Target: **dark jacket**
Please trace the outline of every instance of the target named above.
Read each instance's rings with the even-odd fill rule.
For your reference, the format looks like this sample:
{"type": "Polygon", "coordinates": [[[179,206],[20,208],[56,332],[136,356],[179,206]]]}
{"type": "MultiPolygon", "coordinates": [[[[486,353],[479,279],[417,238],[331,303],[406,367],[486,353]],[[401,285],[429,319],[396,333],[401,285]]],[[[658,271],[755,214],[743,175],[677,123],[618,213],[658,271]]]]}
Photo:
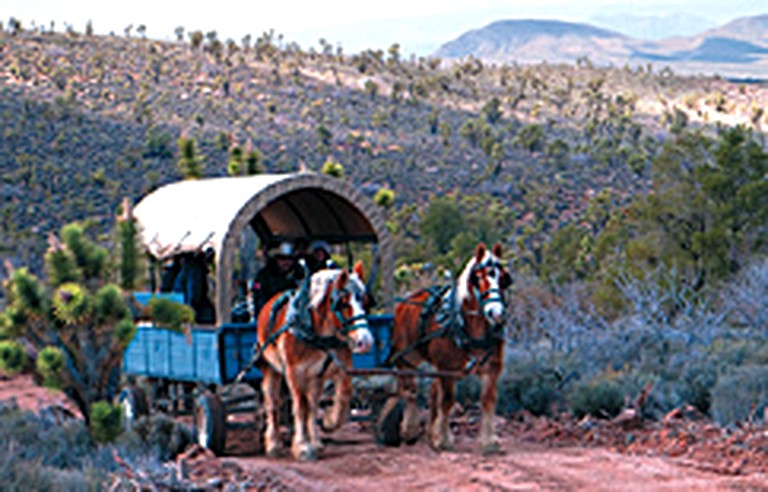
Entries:
{"type": "Polygon", "coordinates": [[[302,275],[300,268],[297,264],[287,273],[281,270],[278,265],[276,260],[270,258],[267,262],[266,266],[258,272],[252,286],[253,299],[256,318],[264,305],[274,296],[278,293],[290,289],[296,288],[302,275]]]}

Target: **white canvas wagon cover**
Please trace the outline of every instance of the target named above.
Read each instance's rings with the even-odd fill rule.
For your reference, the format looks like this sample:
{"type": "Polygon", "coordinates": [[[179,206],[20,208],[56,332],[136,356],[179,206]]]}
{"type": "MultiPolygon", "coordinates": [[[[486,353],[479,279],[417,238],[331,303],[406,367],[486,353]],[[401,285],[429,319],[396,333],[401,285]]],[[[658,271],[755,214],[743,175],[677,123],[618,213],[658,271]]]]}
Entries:
{"type": "Polygon", "coordinates": [[[232,266],[239,239],[245,227],[251,227],[262,241],[305,238],[325,240],[332,243],[351,242],[377,242],[385,299],[391,299],[393,266],[389,235],[384,216],[378,207],[356,187],[346,181],[316,174],[303,173],[299,174],[266,174],[247,177],[225,177],[182,181],[162,186],[139,201],[133,211],[141,229],[142,242],[152,256],[160,260],[185,251],[201,251],[212,247],[216,260],[216,309],[218,322],[229,321],[231,306],[230,290],[232,266]]]}

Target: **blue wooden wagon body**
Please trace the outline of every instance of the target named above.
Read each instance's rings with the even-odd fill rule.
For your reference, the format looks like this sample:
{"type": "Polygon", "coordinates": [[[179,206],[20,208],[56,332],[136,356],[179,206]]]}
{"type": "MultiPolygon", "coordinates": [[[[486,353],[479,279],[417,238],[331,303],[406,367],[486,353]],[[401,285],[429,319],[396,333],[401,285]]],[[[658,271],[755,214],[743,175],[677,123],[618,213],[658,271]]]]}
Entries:
{"type": "MultiPolygon", "coordinates": [[[[187,382],[208,385],[222,385],[232,383],[239,373],[247,367],[252,357],[256,338],[256,325],[252,323],[226,323],[214,329],[209,327],[193,327],[188,335],[149,325],[138,326],[136,335],[124,353],[123,370],[125,375],[140,376],[172,382],[187,382]]],[[[367,369],[383,367],[391,347],[390,336],[392,321],[392,315],[371,315],[369,319],[369,326],[376,340],[373,348],[369,353],[353,355],[353,366],[358,369],[367,369]]],[[[260,381],[262,375],[258,369],[252,367],[246,374],[243,381],[253,383],[260,381]]]]}

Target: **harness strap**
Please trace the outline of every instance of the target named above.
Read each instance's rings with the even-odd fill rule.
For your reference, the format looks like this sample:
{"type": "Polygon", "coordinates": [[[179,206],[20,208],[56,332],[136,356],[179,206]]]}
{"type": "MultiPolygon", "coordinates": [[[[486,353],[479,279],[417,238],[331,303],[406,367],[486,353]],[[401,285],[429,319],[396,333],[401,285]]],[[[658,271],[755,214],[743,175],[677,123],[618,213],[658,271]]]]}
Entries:
{"type": "MultiPolygon", "coordinates": [[[[390,354],[385,362],[385,366],[393,364],[405,355],[410,352],[434,339],[445,336],[446,331],[450,329],[450,325],[445,326],[445,319],[440,325],[440,329],[427,334],[427,328],[430,322],[437,313],[442,305],[441,300],[451,287],[450,285],[443,285],[441,286],[432,286],[416,292],[410,297],[414,297],[427,292],[429,295],[425,301],[421,302],[414,301],[409,298],[396,300],[400,304],[406,304],[422,307],[419,317],[419,322],[418,335],[417,339],[396,353],[390,354]]],[[[415,369],[416,367],[404,358],[403,362],[415,369]]],[[[447,318],[454,318],[450,316],[447,318]]]]}
{"type": "Polygon", "coordinates": [[[325,351],[346,347],[346,342],[333,335],[322,336],[318,335],[313,331],[303,327],[299,328],[291,326],[289,330],[293,335],[303,343],[313,348],[325,351]]]}

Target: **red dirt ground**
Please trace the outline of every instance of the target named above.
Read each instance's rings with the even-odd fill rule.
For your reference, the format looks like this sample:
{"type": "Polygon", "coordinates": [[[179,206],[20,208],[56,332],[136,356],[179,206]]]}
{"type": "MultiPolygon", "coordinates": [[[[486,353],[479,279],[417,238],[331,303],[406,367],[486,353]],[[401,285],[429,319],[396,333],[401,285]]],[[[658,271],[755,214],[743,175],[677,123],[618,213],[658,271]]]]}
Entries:
{"type": "MultiPolygon", "coordinates": [[[[339,432],[326,437],[320,460],[312,463],[297,463],[287,456],[271,460],[259,455],[254,430],[239,429],[228,432],[227,456],[218,458],[198,447],[191,448],[175,462],[180,474],[207,489],[220,490],[228,483],[236,483],[248,490],[309,491],[345,490],[406,491],[412,490],[523,491],[548,490],[768,490],[768,426],[750,426],[727,431],[688,411],[676,411],[661,422],[642,421],[629,417],[609,422],[596,420],[546,419],[520,413],[511,419],[498,418],[497,425],[502,441],[502,453],[484,458],[476,452],[477,423],[474,414],[458,416],[454,421],[457,447],[455,452],[435,453],[422,438],[416,445],[387,448],[376,445],[366,423],[348,423],[339,432]]],[[[0,401],[15,397],[20,407],[36,411],[50,405],[61,405],[73,409],[61,394],[37,387],[28,376],[0,380],[0,401]]]]}

